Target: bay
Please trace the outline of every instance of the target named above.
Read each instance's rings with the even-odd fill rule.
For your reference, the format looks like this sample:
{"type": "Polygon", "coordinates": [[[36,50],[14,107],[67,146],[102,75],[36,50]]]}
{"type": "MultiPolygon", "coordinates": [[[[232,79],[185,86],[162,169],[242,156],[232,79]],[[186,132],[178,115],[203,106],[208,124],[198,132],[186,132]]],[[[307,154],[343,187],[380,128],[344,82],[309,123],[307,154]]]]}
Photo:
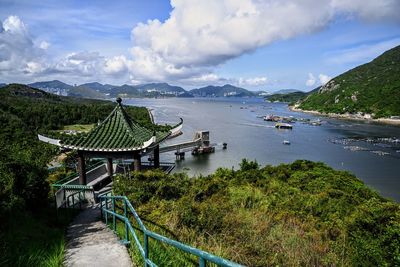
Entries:
{"type": "MultiPolygon", "coordinates": [[[[289,163],[299,159],[304,159],[323,162],[334,168],[351,172],[372,188],[378,191],[384,196],[400,202],[400,127],[352,121],[339,120],[308,114],[290,111],[285,103],[267,103],[259,98],[168,98],[164,99],[124,99],[124,104],[129,105],[145,106],[151,109],[157,124],[174,124],[178,122],[180,117],[184,120],[182,135],[166,142],[166,144],[173,144],[192,139],[196,130],[209,130],[211,143],[228,143],[228,148],[224,151],[220,145],[213,154],[194,156],[187,152],[185,160],[177,161],[175,171],[184,171],[191,175],[208,175],[220,167],[224,167],[237,169],[242,159],[256,160],[261,165],[272,164],[289,163]],[[292,116],[298,119],[322,120],[322,126],[314,126],[298,121],[293,124],[293,130],[279,130],[274,127],[275,123],[265,121],[260,117],[269,114],[284,116],[292,116]],[[284,140],[290,141],[291,145],[283,145],[284,140]]],[[[174,152],[161,154],[161,161],[175,161],[174,152]]]]}

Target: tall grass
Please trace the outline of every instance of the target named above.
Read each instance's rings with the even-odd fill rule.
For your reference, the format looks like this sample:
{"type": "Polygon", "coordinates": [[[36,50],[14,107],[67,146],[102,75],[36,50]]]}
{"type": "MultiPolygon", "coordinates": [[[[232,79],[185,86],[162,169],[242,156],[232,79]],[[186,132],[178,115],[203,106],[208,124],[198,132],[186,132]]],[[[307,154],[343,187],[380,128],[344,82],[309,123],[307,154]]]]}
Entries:
{"type": "Polygon", "coordinates": [[[35,211],[35,214],[20,211],[10,215],[7,219],[6,225],[0,234],[0,246],[1,250],[0,257],[0,266],[39,266],[48,267],[63,266],[64,251],[65,245],[65,230],[72,218],[76,215],[78,211],[72,210],[62,210],[57,213],[53,208],[47,208],[39,211],[35,211]]]}
{"type": "MultiPolygon", "coordinates": [[[[123,194],[127,196],[146,225],[148,229],[197,248],[248,266],[400,266],[400,205],[383,198],[367,187],[357,178],[346,172],[336,171],[323,164],[306,161],[297,161],[291,164],[283,164],[275,167],[269,166],[261,168],[254,162],[243,161],[240,170],[218,169],[213,175],[191,179],[180,174],[166,175],[160,172],[134,173],[128,178],[122,176],[114,180],[113,189],[116,194],[123,194]]],[[[162,266],[192,266],[191,258],[165,244],[150,240],[150,258],[162,266]]],[[[140,259],[136,251],[132,257],[140,259]]]]}
{"type": "MultiPolygon", "coordinates": [[[[192,255],[172,246],[151,238],[149,236],[149,257],[156,265],[163,266],[198,266],[199,261],[198,256],[192,255]]],[[[144,266],[144,260],[134,239],[130,231],[128,229],[128,236],[130,243],[128,246],[128,250],[133,262],[137,266],[144,266]]],[[[172,239],[176,240],[176,237],[170,234],[172,233],[165,228],[150,222],[144,222],[147,229],[151,230],[157,233],[168,237],[172,239]]],[[[144,248],[144,236],[139,226],[134,219],[133,216],[130,216],[130,221],[139,240],[142,247],[144,248]]],[[[124,240],[126,236],[125,227],[125,223],[116,219],[116,233],[120,240],[124,240]]],[[[111,214],[108,219],[108,225],[110,229],[113,229],[113,224],[111,214]]],[[[208,263],[207,266],[215,266],[215,265],[208,263]]]]}

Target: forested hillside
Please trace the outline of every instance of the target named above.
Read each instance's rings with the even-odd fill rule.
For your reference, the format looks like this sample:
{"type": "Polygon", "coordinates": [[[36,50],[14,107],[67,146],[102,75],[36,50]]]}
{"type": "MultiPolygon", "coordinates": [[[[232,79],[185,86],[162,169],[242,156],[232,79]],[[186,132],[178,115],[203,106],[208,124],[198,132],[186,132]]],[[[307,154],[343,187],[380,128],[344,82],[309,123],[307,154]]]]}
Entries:
{"type": "Polygon", "coordinates": [[[306,110],[314,110],[329,113],[352,113],[361,112],[371,114],[375,114],[376,118],[383,117],[400,116],[400,45],[387,51],[369,63],[359,66],[340,75],[334,78],[325,85],[317,92],[310,95],[300,104],[299,108],[306,110]]]}
{"type": "MultiPolygon", "coordinates": [[[[38,141],[37,136],[38,131],[42,133],[62,128],[64,125],[96,123],[106,117],[116,105],[109,101],[85,100],[76,98],[56,96],[24,85],[12,84],[0,89],[0,222],[0,265],[13,266],[28,264],[36,265],[37,261],[44,261],[45,255],[54,252],[52,247],[59,247],[63,236],[63,230],[57,229],[60,225],[55,214],[49,217],[45,215],[49,202],[49,189],[47,164],[58,151],[56,147],[50,146],[38,141]],[[40,232],[35,232],[35,238],[29,238],[30,234],[36,228],[41,228],[40,232]],[[32,260],[29,264],[25,261],[29,258],[32,260]],[[39,253],[37,259],[32,255],[39,253]]],[[[151,123],[146,108],[129,107],[128,111],[135,119],[144,123],[151,123]]],[[[63,255],[61,250],[61,260],[63,255]]]]}

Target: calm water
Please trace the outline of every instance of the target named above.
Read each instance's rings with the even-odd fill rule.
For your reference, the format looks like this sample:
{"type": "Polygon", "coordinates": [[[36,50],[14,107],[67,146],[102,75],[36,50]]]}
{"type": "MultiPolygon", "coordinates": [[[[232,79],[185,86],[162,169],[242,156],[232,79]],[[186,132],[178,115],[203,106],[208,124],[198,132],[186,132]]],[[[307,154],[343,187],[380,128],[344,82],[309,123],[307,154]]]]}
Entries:
{"type": "MultiPolygon", "coordinates": [[[[193,98],[183,99],[173,98],[171,99],[125,99],[124,104],[132,105],[145,106],[152,109],[157,123],[162,124],[167,123],[172,124],[178,122],[180,117],[184,119],[183,135],[166,142],[170,144],[193,139],[194,131],[201,130],[209,130],[212,143],[228,142],[228,149],[223,151],[220,147],[212,154],[195,157],[187,153],[186,159],[177,163],[176,171],[185,171],[192,175],[207,174],[213,172],[219,167],[237,168],[242,158],[255,159],[262,165],[269,164],[289,163],[297,159],[305,159],[324,162],[334,168],[350,171],[370,186],[380,192],[385,196],[400,202],[400,143],[394,139],[400,139],[400,127],[337,120],[320,117],[324,121],[322,126],[313,126],[299,122],[294,123],[294,130],[278,130],[274,128],[274,123],[263,121],[259,116],[270,114],[315,119],[319,117],[290,111],[285,104],[275,103],[265,103],[262,99],[230,98],[193,98]],[[283,140],[289,140],[292,145],[282,145],[283,140]],[[371,151],[381,151],[389,154],[381,155],[377,154],[371,151]],[[360,151],[352,151],[352,148],[364,149],[360,151]],[[389,140],[380,138],[393,138],[389,140]]],[[[172,152],[161,155],[161,161],[174,161],[175,157],[172,152]]]]}

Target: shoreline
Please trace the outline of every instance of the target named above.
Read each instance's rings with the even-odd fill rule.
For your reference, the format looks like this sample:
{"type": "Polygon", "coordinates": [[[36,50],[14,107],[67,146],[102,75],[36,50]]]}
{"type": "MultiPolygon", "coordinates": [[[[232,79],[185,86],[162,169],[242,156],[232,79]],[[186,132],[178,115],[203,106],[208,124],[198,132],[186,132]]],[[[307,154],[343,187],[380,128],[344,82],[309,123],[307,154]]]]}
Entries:
{"type": "Polygon", "coordinates": [[[400,120],[398,119],[382,118],[375,119],[362,117],[357,115],[351,114],[345,114],[327,113],[323,113],[318,111],[312,110],[303,110],[294,106],[292,106],[288,105],[289,110],[296,112],[301,112],[316,115],[332,118],[337,119],[350,120],[357,121],[361,121],[369,123],[386,124],[384,125],[400,126],[400,120]]]}

